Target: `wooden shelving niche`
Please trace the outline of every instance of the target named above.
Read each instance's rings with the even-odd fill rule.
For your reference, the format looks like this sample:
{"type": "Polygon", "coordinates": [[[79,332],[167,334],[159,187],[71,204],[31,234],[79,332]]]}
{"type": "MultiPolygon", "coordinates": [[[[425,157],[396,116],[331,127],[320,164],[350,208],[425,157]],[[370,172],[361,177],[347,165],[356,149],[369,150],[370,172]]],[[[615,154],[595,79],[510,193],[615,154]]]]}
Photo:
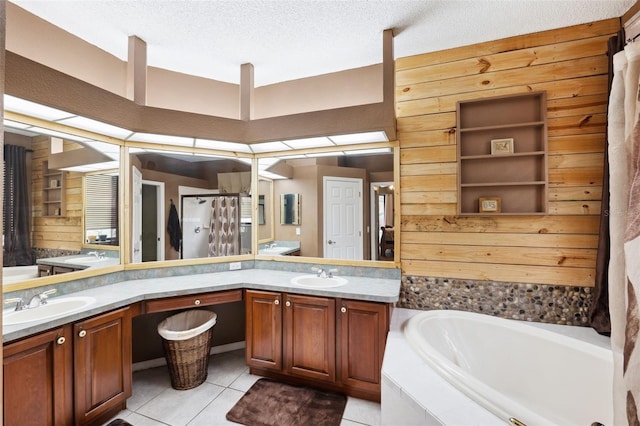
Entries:
{"type": "Polygon", "coordinates": [[[43,216],[54,217],[61,217],[66,215],[65,194],[65,172],[57,170],[52,170],[48,169],[48,163],[46,160],[43,164],[43,216]]]}
{"type": "Polygon", "coordinates": [[[546,214],[548,210],[547,137],[546,92],[533,92],[522,94],[457,102],[457,126],[459,215],[529,215],[546,214]],[[486,210],[480,209],[480,198],[488,201],[486,210]]]}

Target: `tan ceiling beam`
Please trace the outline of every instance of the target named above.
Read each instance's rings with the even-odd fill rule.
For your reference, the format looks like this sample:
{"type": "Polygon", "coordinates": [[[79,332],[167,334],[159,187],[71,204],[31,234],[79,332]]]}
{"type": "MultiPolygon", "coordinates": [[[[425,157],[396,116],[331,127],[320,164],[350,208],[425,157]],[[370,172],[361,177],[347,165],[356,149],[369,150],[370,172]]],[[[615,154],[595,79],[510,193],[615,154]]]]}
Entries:
{"type": "MultiPolygon", "coordinates": [[[[161,134],[246,143],[252,143],[373,131],[385,131],[390,141],[396,140],[396,125],[394,99],[394,83],[393,32],[387,29],[383,34],[383,102],[302,113],[252,120],[253,65],[247,63],[242,70],[245,94],[241,95],[241,120],[147,106],[120,96],[11,52],[6,52],[5,81],[5,90],[7,94],[137,132],[161,134]]],[[[141,87],[136,82],[134,91],[141,87]]],[[[140,44],[134,39],[133,44],[140,44]]]]}
{"type": "Polygon", "coordinates": [[[241,64],[240,96],[240,120],[247,122],[253,119],[254,115],[254,69],[253,65],[249,63],[241,64]]]}
{"type": "Polygon", "coordinates": [[[135,35],[129,36],[128,43],[127,77],[126,86],[126,97],[139,105],[146,105],[147,83],[147,46],[146,42],[135,35]]]}

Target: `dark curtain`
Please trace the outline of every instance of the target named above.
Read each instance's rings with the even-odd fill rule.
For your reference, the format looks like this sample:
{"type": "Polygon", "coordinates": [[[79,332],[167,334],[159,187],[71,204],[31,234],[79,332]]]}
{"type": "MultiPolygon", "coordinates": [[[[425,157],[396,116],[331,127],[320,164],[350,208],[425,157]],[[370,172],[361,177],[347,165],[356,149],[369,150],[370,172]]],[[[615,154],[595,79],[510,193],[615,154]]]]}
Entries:
{"type": "Polygon", "coordinates": [[[30,225],[31,215],[27,182],[26,158],[27,152],[24,147],[11,145],[4,145],[4,189],[3,212],[3,235],[4,239],[3,252],[3,266],[19,266],[32,264],[32,257],[30,239],[30,225]]]}
{"type": "MultiPolygon", "coordinates": [[[[610,234],[608,210],[609,208],[609,173],[608,150],[608,139],[606,135],[605,137],[603,184],[598,249],[596,263],[596,271],[594,292],[589,317],[591,327],[601,334],[610,335],[611,330],[608,290],[608,274],[610,254],[610,234]]],[[[621,29],[618,34],[610,38],[608,42],[608,52],[607,52],[609,64],[608,83],[608,92],[610,92],[613,78],[613,56],[620,51],[624,49],[624,33],[621,29]]]]}

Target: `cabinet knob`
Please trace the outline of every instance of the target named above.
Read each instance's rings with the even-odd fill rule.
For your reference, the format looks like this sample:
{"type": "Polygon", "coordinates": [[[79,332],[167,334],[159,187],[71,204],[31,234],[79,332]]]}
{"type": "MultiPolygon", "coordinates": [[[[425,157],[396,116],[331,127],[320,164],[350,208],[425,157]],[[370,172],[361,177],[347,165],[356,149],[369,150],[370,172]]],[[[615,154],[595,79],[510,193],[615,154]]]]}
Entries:
{"type": "Polygon", "coordinates": [[[343,306],[342,308],[341,306],[341,311],[342,313],[346,313],[347,312],[347,308],[343,306]]]}
{"type": "Polygon", "coordinates": [[[275,299],[274,303],[275,305],[279,305],[280,301],[279,303],[279,299],[275,299]]]}
{"type": "Polygon", "coordinates": [[[195,305],[200,305],[201,303],[202,302],[198,299],[197,298],[194,302],[195,305]]]}
{"type": "Polygon", "coordinates": [[[78,335],[80,338],[84,338],[85,337],[87,333],[86,330],[80,330],[78,334],[78,335]]]}
{"type": "Polygon", "coordinates": [[[291,302],[287,300],[285,304],[287,307],[291,306],[291,302]]]}
{"type": "Polygon", "coordinates": [[[59,345],[61,345],[65,343],[66,339],[64,336],[60,336],[56,339],[56,343],[59,345]]]}

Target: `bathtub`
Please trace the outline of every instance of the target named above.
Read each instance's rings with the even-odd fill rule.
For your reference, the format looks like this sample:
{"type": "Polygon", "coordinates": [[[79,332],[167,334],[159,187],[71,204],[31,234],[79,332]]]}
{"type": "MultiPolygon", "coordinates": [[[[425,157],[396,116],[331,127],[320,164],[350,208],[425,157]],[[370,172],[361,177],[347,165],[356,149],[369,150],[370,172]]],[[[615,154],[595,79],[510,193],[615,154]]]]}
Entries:
{"type": "Polygon", "coordinates": [[[27,266],[2,267],[2,280],[3,284],[5,284],[37,278],[38,276],[38,265],[31,265],[27,266]]]}
{"type": "Polygon", "coordinates": [[[383,367],[382,424],[450,424],[577,425],[590,425],[596,421],[606,425],[613,425],[612,381],[612,358],[607,339],[586,328],[530,323],[459,311],[409,311],[390,333],[383,367]],[[405,371],[410,370],[415,375],[421,370],[425,371],[425,378],[413,378],[392,365],[400,362],[405,371]],[[417,358],[412,359],[397,349],[400,339],[417,358]],[[406,408],[402,408],[403,401],[410,401],[406,408]]]}

